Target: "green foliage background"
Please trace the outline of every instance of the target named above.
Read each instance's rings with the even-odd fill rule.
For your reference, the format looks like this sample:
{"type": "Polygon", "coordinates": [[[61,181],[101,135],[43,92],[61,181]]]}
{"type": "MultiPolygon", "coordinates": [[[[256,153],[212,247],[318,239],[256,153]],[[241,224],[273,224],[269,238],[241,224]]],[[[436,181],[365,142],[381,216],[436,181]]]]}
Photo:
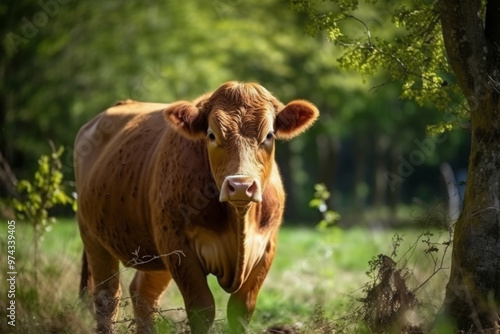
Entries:
{"type": "MultiPolygon", "coordinates": [[[[395,24],[385,25],[389,1],[379,1],[375,11],[358,13],[372,25],[372,45],[366,44],[366,28],[355,21],[343,20],[338,24],[350,29],[358,35],[349,39],[333,28],[311,38],[304,28],[310,20],[310,13],[295,11],[287,0],[135,1],[122,2],[109,0],[79,2],[71,0],[14,1],[6,0],[0,4],[0,31],[2,35],[0,54],[0,149],[20,179],[33,174],[39,156],[49,151],[48,139],[66,148],[61,160],[66,178],[72,179],[72,151],[74,138],[79,128],[99,112],[120,100],[128,99],[166,102],[193,98],[229,80],[259,81],[284,102],[297,98],[307,99],[317,104],[321,112],[321,119],[311,131],[289,143],[280,144],[277,155],[288,193],[287,220],[318,221],[318,213],[308,207],[316,183],[321,182],[333,193],[328,200],[332,209],[358,212],[359,208],[374,208],[411,202],[415,197],[427,203],[446,198],[438,168],[440,162],[449,161],[456,170],[466,168],[467,136],[459,131],[450,133],[446,142],[435,147],[396,192],[389,190],[382,176],[388,171],[396,172],[402,158],[408,160],[409,154],[419,149],[414,142],[426,140],[426,126],[450,123],[428,101],[420,98],[413,88],[437,91],[431,102],[442,101],[443,105],[450,106],[449,94],[439,90],[445,79],[453,86],[449,78],[436,77],[432,71],[440,69],[445,77],[449,72],[442,60],[428,65],[430,79],[402,87],[392,71],[391,51],[402,48],[405,34],[420,34],[421,30],[409,31],[402,29],[409,21],[422,19],[414,7],[400,7],[395,24]],[[387,72],[366,67],[365,74],[377,73],[371,78],[348,71],[367,57],[379,57],[379,66],[387,65],[387,72]],[[363,47],[342,55],[331,40],[341,43],[365,43],[363,47]],[[401,100],[401,96],[411,96],[418,103],[401,100]],[[383,45],[382,37],[394,41],[383,45]]],[[[426,64],[417,51],[423,45],[406,45],[405,50],[415,66],[426,64]]]]}

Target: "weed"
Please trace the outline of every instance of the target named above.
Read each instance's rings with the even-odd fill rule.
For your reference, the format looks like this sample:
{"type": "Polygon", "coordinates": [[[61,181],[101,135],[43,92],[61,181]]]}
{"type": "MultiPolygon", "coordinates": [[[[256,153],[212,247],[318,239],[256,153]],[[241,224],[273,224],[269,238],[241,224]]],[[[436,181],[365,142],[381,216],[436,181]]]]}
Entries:
{"type": "Polygon", "coordinates": [[[380,254],[370,262],[371,274],[376,273],[374,279],[364,289],[366,296],[360,300],[363,306],[360,310],[362,318],[373,333],[395,332],[406,332],[409,327],[414,325],[410,323],[407,318],[409,312],[411,312],[418,303],[414,293],[407,288],[406,281],[408,277],[408,272],[403,270],[397,269],[396,264],[391,258],[385,255],[380,254]]]}

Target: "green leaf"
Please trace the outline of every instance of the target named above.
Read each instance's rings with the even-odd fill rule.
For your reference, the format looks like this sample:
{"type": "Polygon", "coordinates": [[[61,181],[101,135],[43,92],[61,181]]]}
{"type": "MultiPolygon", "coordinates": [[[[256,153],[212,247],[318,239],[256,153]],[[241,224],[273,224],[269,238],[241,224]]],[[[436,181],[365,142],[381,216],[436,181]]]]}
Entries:
{"type": "Polygon", "coordinates": [[[61,171],[62,165],[59,159],[63,152],[63,146],[57,150],[53,149],[53,152],[49,155],[42,155],[38,161],[39,163],[38,169],[33,176],[33,181],[25,180],[20,180],[17,185],[18,190],[22,199],[13,201],[17,217],[23,220],[28,220],[39,234],[38,237],[41,238],[44,232],[49,231],[51,225],[55,223],[55,217],[49,216],[49,210],[56,205],[65,205],[70,204],[74,209],[76,206],[76,201],[71,197],[67,195],[62,186],[63,180],[63,175],[61,171]]]}

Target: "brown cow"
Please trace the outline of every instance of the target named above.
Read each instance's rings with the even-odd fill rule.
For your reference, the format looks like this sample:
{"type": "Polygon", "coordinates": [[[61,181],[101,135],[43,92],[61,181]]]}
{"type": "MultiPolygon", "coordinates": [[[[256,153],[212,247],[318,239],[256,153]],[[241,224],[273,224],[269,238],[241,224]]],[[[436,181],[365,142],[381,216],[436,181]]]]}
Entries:
{"type": "Polygon", "coordinates": [[[271,265],[275,252],[277,232],[281,223],[285,197],[281,179],[274,159],[275,139],[291,139],[306,130],[318,116],[318,109],[307,101],[295,100],[285,106],[259,84],[227,82],[211,94],[204,95],[193,102],[182,101],[171,104],[144,103],[127,100],[101,113],[83,127],[76,138],[75,169],[78,193],[78,220],[85,251],[81,288],[92,287],[98,332],[111,332],[121,291],[119,281],[119,261],[138,270],[130,286],[138,332],[152,332],[155,309],[163,292],[173,279],[182,293],[192,333],[206,333],[215,317],[214,300],[205,278],[209,274],[215,274],[221,287],[231,294],[227,308],[228,319],[231,331],[242,332],[254,311],[257,295],[271,265]]]}

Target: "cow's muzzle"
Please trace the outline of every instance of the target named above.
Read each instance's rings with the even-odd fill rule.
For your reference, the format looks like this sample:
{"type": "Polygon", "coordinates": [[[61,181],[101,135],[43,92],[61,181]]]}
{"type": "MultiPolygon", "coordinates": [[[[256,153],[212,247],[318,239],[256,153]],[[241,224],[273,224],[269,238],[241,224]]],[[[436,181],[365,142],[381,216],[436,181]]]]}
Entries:
{"type": "Polygon", "coordinates": [[[251,202],[262,202],[262,194],[261,185],[259,181],[254,177],[243,175],[235,175],[226,177],[222,185],[219,199],[221,203],[227,201],[236,205],[245,205],[251,202]]]}

